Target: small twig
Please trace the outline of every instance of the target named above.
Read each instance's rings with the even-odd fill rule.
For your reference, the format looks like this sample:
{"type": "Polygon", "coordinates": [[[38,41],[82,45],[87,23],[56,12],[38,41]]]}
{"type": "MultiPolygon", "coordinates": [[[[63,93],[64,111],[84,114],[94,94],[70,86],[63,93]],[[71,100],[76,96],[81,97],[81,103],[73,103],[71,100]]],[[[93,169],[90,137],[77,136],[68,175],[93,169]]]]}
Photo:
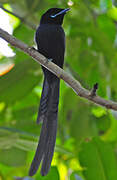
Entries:
{"type": "Polygon", "coordinates": [[[36,30],[36,25],[35,25],[28,21],[24,18],[18,15],[17,14],[10,11],[5,8],[1,5],[0,4],[0,8],[6,12],[18,18],[19,19],[28,26],[32,29],[36,30]]]}
{"type": "MultiPolygon", "coordinates": [[[[26,44],[25,44],[8,33],[0,28],[0,37],[9,43],[13,46],[18,48],[24,52],[29,55],[36,61],[53,73],[59,78],[63,79],[75,92],[78,96],[82,97],[91,101],[93,101],[92,102],[107,108],[110,109],[116,110],[117,112],[117,103],[109,100],[106,100],[96,95],[97,96],[90,96],[91,92],[86,89],[82,87],[80,83],[58,66],[52,62],[48,61],[48,64],[47,62],[47,58],[45,57],[41,54],[35,50],[33,49],[35,48],[31,48],[26,44]]],[[[94,89],[97,90],[97,84],[94,89]]]]}
{"type": "Polygon", "coordinates": [[[91,88],[90,96],[92,97],[96,96],[96,92],[98,88],[98,83],[94,84],[94,85],[92,89],[91,88]]]}

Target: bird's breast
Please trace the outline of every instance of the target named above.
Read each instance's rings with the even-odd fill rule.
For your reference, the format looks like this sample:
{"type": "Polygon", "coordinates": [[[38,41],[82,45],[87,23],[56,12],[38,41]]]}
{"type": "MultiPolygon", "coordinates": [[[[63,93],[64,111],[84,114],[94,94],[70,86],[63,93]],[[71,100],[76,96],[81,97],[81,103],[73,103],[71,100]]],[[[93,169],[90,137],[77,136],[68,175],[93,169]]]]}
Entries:
{"type": "Polygon", "coordinates": [[[64,57],[65,47],[65,36],[63,28],[59,25],[55,25],[43,24],[44,25],[40,25],[37,29],[35,39],[37,44],[38,50],[39,52],[48,58],[50,58],[54,60],[52,61],[61,67],[63,66],[64,57]]]}

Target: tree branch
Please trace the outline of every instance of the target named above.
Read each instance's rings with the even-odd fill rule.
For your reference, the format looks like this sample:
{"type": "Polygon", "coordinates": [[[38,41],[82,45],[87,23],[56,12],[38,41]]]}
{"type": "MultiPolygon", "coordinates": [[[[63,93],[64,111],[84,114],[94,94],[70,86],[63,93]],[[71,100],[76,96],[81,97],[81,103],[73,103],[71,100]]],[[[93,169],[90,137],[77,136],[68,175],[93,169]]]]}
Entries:
{"type": "MultiPolygon", "coordinates": [[[[75,92],[78,96],[82,97],[91,101],[97,104],[107,108],[108,109],[112,109],[117,111],[117,103],[116,103],[112,101],[106,100],[100,97],[95,94],[96,95],[91,96],[91,92],[82,87],[80,83],[77,81],[71,76],[62,69],[52,62],[48,61],[46,57],[45,57],[36,50],[34,48],[30,47],[14,37],[9,34],[5,31],[0,28],[0,37],[9,43],[13,46],[18,48],[23,51],[30,56],[36,61],[53,73],[59,78],[63,79],[75,92]]],[[[97,89],[95,88],[94,88],[95,90],[97,89]]]]}
{"type": "Polygon", "coordinates": [[[93,96],[91,97],[96,96],[96,92],[98,88],[98,83],[94,84],[94,85],[90,92],[90,96],[93,96]]]}

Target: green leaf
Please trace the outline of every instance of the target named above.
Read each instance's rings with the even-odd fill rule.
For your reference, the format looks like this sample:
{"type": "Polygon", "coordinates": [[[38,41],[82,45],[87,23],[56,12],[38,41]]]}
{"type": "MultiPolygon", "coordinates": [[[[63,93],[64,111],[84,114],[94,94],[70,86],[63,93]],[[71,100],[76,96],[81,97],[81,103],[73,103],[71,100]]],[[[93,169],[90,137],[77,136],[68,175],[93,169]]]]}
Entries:
{"type": "Polygon", "coordinates": [[[33,134],[33,136],[27,132],[18,131],[18,129],[8,128],[0,127],[0,149],[3,150],[10,149],[14,147],[21,150],[26,151],[31,151],[36,149],[37,143],[37,139],[36,135],[34,136],[33,134]]]}
{"type": "Polygon", "coordinates": [[[117,22],[117,7],[113,6],[112,7],[111,9],[110,7],[107,13],[108,16],[114,20],[116,20],[117,22]]]}
{"type": "Polygon", "coordinates": [[[42,177],[41,175],[37,175],[36,178],[36,180],[39,180],[37,179],[42,180],[60,180],[59,174],[58,170],[56,166],[52,166],[48,174],[47,175],[47,176],[42,177]]]}
{"type": "Polygon", "coordinates": [[[22,42],[29,44],[27,45],[32,45],[34,42],[34,32],[35,34],[34,30],[33,30],[29,28],[23,24],[22,23],[14,30],[13,35],[20,40],[24,41],[22,42]]]}
{"type": "Polygon", "coordinates": [[[18,148],[12,148],[8,149],[0,150],[0,163],[5,164],[3,165],[14,166],[21,166],[25,165],[27,154],[25,151],[17,149],[18,148]]]}
{"type": "Polygon", "coordinates": [[[7,130],[8,129],[0,128],[0,149],[5,149],[12,148],[15,143],[16,143],[19,138],[18,134],[7,130]]]}
{"type": "Polygon", "coordinates": [[[97,19],[98,25],[103,32],[106,32],[104,33],[108,35],[106,36],[108,36],[110,40],[114,42],[116,35],[116,29],[115,25],[112,20],[107,17],[107,15],[100,15],[100,17],[99,15],[97,19]]]}
{"type": "Polygon", "coordinates": [[[30,11],[32,12],[37,11],[40,6],[38,5],[40,5],[40,1],[36,0],[26,0],[27,7],[29,10],[30,11]],[[30,7],[31,7],[32,8],[30,8],[30,7]]]}
{"type": "Polygon", "coordinates": [[[82,138],[96,134],[97,134],[97,129],[93,127],[95,127],[95,122],[92,116],[90,116],[90,108],[87,104],[86,101],[83,101],[79,100],[71,89],[68,89],[64,94],[64,98],[62,98],[63,102],[63,106],[62,106],[60,115],[61,115],[63,119],[64,117],[64,121],[62,118],[62,124],[65,120],[66,124],[66,128],[67,126],[69,129],[70,134],[78,141],[79,140],[82,138]],[[69,103],[69,99],[72,99],[72,103],[69,103]],[[85,109],[85,114],[84,112],[85,109]],[[67,119],[67,123],[66,121],[67,119]],[[77,108],[74,108],[75,107],[77,108]]]}
{"type": "Polygon", "coordinates": [[[79,172],[72,172],[72,174],[70,176],[70,180],[84,180],[84,178],[82,178],[79,176],[79,172]]]}
{"type": "Polygon", "coordinates": [[[111,144],[102,141],[98,138],[94,138],[94,139],[88,142],[84,142],[82,145],[82,149],[80,153],[79,154],[80,163],[84,169],[83,174],[86,179],[87,180],[110,180],[114,179],[113,180],[117,178],[117,164],[116,157],[115,155],[112,147],[111,144]]]}
{"type": "Polygon", "coordinates": [[[0,102],[12,103],[18,100],[23,98],[25,96],[29,94],[32,89],[36,86],[39,81],[38,71],[39,67],[37,63],[30,59],[29,60],[21,62],[17,64],[16,65],[11,71],[0,78],[0,94],[2,94],[2,96],[0,96],[0,102]]]}

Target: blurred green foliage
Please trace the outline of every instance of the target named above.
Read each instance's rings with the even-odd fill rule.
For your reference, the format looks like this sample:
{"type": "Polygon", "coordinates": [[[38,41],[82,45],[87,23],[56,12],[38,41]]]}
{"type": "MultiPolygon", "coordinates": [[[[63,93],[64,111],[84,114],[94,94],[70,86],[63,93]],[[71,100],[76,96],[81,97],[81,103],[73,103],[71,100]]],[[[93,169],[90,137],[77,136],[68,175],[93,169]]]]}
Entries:
{"type": "MultiPolygon", "coordinates": [[[[61,82],[58,131],[55,151],[51,169],[49,174],[45,177],[41,177],[39,172],[32,178],[28,178],[28,172],[36,147],[41,127],[36,124],[37,112],[42,88],[43,76],[40,65],[22,52],[17,49],[11,47],[16,55],[11,58],[0,56],[0,65],[6,65],[10,62],[15,64],[12,70],[0,77],[0,180],[10,180],[14,179],[33,180],[66,180],[113,180],[117,179],[117,113],[113,111],[107,110],[92,103],[84,99],[79,98],[67,84],[62,81],[61,82]]],[[[20,1],[16,0],[0,0],[0,4],[9,9],[25,20],[23,23],[18,17],[16,21],[11,14],[13,29],[13,35],[26,43],[30,46],[35,46],[34,39],[35,30],[30,27],[30,24],[38,26],[41,15],[51,7],[60,7],[65,8],[71,5],[71,10],[65,17],[63,26],[66,34],[66,49],[64,69],[78,80],[86,88],[91,89],[95,82],[99,83],[99,87],[98,94],[105,99],[110,99],[116,102],[117,96],[117,11],[117,0],[72,0],[67,1],[57,0],[24,0],[20,1]]]]}

